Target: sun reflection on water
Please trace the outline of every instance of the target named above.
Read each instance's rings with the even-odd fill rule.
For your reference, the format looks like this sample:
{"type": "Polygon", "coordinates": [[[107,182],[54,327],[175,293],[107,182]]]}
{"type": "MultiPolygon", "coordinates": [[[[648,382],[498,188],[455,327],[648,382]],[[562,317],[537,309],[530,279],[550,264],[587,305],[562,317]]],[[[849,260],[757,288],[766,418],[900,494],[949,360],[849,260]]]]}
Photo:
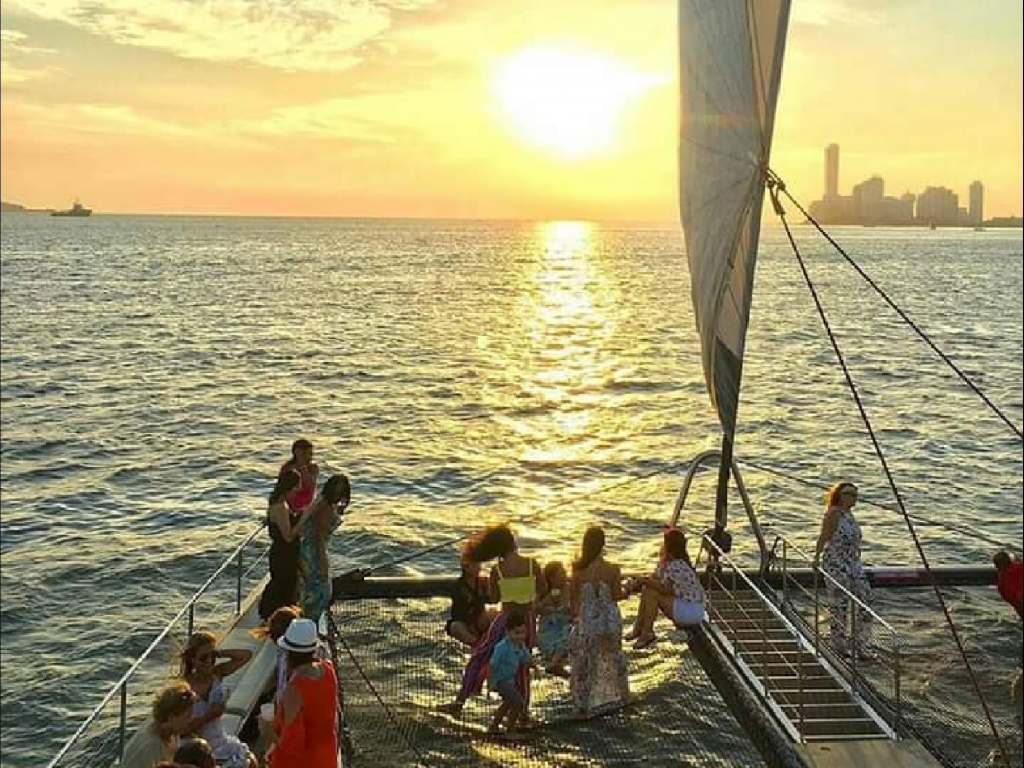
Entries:
{"type": "Polygon", "coordinates": [[[556,221],[536,225],[536,258],[524,281],[519,310],[526,340],[521,383],[522,393],[539,409],[530,440],[524,442],[522,460],[532,464],[561,465],[593,459],[596,450],[594,422],[600,398],[594,395],[602,390],[613,370],[613,358],[607,348],[614,334],[617,297],[613,285],[603,270],[597,229],[588,222],[556,221]]]}

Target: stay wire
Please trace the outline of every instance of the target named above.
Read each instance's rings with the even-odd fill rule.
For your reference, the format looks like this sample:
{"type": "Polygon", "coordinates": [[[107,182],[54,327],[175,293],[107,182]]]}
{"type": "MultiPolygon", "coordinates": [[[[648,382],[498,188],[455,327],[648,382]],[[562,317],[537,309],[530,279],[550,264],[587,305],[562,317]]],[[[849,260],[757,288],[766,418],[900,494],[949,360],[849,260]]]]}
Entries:
{"type": "MultiPolygon", "coordinates": [[[[1021,544],[1004,541],[970,529],[966,527],[932,519],[918,514],[912,514],[911,518],[927,526],[933,526],[956,532],[1003,549],[1009,549],[1015,551],[1021,551],[1021,544]]],[[[741,459],[740,464],[810,487],[821,489],[825,484],[821,482],[805,479],[771,466],[747,460],[741,459]]],[[[860,503],[890,512],[900,513],[899,508],[862,498],[860,503]]]]}
{"type": "MultiPolygon", "coordinates": [[[[907,314],[842,247],[796,199],[789,193],[784,184],[780,184],[779,190],[868,284],[899,316],[986,405],[991,411],[1011,429],[1018,438],[1024,440],[1024,433],[956,364],[907,314]]],[[[779,176],[769,171],[777,181],[779,176]]]]}
{"type": "Polygon", "coordinates": [[[932,588],[941,608],[975,693],[981,705],[1003,761],[1008,764],[1008,755],[988,704],[978,682],[950,612],[933,573],[911,517],[907,511],[898,487],[884,454],[834,333],[829,322],[817,290],[794,238],[778,193],[785,191],[785,185],[777,175],[769,171],[767,184],[774,210],[782,223],[792,250],[796,258],[805,281],[854,401],[858,409],[895,500],[904,519],[932,588]]]}

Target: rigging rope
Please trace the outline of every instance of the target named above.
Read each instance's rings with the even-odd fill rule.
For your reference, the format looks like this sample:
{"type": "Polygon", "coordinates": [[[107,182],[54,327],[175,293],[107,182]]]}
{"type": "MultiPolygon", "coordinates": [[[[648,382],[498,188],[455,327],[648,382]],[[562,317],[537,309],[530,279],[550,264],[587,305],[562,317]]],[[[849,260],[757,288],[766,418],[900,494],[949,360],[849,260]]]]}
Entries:
{"type": "Polygon", "coordinates": [[[779,190],[801,213],[847,262],[868,284],[899,316],[956,374],[986,405],[989,409],[1013,431],[1018,438],[1024,439],[1024,434],[1020,428],[979,388],[895,302],[875,281],[830,235],[808,211],[791,195],[778,177],[772,174],[779,186],[779,190]]]}
{"type": "MultiPolygon", "coordinates": [[[[548,513],[563,506],[597,496],[639,480],[647,479],[666,472],[665,467],[631,476],[624,480],[579,496],[573,496],[543,507],[532,514],[526,516],[519,521],[520,524],[525,523],[542,514],[548,513]]],[[[416,559],[425,555],[450,546],[468,538],[476,532],[476,529],[444,540],[437,544],[365,569],[362,573],[367,575],[416,559]]],[[[675,471],[688,467],[688,463],[684,463],[676,467],[670,467],[667,471],[675,471]]]]}
{"type": "MultiPolygon", "coordinates": [[[[971,538],[983,541],[996,547],[1018,551],[1022,550],[1020,544],[1002,541],[966,527],[925,517],[919,514],[912,514],[911,518],[926,525],[938,527],[964,534],[971,538]]],[[[788,480],[818,489],[825,487],[825,483],[805,479],[768,465],[758,463],[744,459],[740,462],[746,466],[769,473],[788,480]]],[[[890,512],[900,513],[898,508],[861,498],[860,503],[890,512]]]]}
{"type": "Polygon", "coordinates": [[[837,340],[829,322],[816,288],[794,238],[779,196],[779,192],[785,192],[785,183],[769,169],[766,182],[774,210],[782,223],[788,240],[842,371],[847,384],[865,426],[890,488],[908,529],[958,650],[972,686],[981,705],[1003,761],[1008,764],[1008,755],[988,704],[978,682],[948,607],[935,578],[911,517],[907,511],[898,487],[889,466],[837,340]]]}

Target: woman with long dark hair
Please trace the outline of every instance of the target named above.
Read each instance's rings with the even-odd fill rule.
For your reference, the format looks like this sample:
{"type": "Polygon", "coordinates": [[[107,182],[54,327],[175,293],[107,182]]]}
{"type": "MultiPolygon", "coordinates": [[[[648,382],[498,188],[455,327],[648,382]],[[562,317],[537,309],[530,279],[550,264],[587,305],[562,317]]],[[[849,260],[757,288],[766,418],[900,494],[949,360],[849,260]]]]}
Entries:
{"type": "MultiPolygon", "coordinates": [[[[474,648],[455,701],[440,708],[452,714],[459,714],[469,697],[480,692],[487,677],[489,661],[495,646],[505,637],[507,623],[511,613],[524,615],[527,632],[526,646],[531,649],[536,641],[535,602],[546,590],[542,569],[536,561],[519,553],[515,538],[510,528],[503,524],[486,528],[467,543],[463,551],[463,561],[481,563],[497,559],[497,564],[491,569],[489,582],[490,602],[501,602],[501,611],[490,624],[487,631],[474,648]]],[[[517,670],[516,686],[526,706],[530,703],[530,666],[524,665],[517,670]]]]}
{"type": "Polygon", "coordinates": [[[664,532],[661,560],[653,575],[638,580],[634,586],[642,588],[640,604],[636,621],[633,629],[626,639],[635,641],[634,649],[642,649],[655,642],[656,636],[653,629],[659,610],[679,627],[691,627],[699,625],[703,621],[705,613],[705,596],[703,588],[689,558],[685,533],[673,527],[664,532]]]}
{"type": "Polygon", "coordinates": [[[296,599],[299,565],[299,535],[305,512],[292,510],[288,504],[288,498],[300,485],[300,475],[295,472],[285,472],[280,475],[268,499],[267,524],[271,540],[269,559],[270,567],[270,579],[260,599],[259,612],[262,619],[266,620],[280,607],[294,603],[296,599]]]}
{"type": "Polygon", "coordinates": [[[622,651],[622,617],[617,603],[623,598],[620,567],[604,559],[605,535],[602,528],[594,525],[585,531],[579,555],[573,564],[573,573],[570,588],[570,599],[576,622],[570,637],[570,690],[578,713],[587,716],[627,703],[629,695],[627,666],[622,651]]]}
{"type": "Polygon", "coordinates": [[[332,592],[327,544],[330,537],[340,524],[351,499],[351,488],[348,478],[342,473],[331,477],[324,485],[320,495],[306,510],[299,525],[301,536],[299,544],[299,604],[307,618],[317,622],[330,603],[332,592]]]}

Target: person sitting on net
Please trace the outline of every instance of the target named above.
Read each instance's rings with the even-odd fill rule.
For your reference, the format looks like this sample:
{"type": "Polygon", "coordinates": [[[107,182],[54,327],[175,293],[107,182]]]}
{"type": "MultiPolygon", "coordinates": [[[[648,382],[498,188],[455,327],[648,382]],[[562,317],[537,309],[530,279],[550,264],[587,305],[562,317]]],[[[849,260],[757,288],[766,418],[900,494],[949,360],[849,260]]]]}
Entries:
{"type": "Polygon", "coordinates": [[[523,612],[515,611],[508,615],[504,637],[494,648],[488,667],[488,687],[501,696],[502,701],[495,713],[488,729],[489,734],[499,734],[502,722],[507,718],[509,732],[522,727],[526,722],[526,702],[516,680],[521,667],[535,667],[527,641],[527,617],[523,612]]]}
{"type": "Polygon", "coordinates": [[[545,663],[545,672],[560,677],[569,677],[565,665],[569,652],[569,636],[572,623],[568,576],[564,565],[556,560],[546,564],[543,569],[547,590],[546,594],[537,602],[538,618],[538,646],[545,663]]]}
{"type": "Polygon", "coordinates": [[[453,590],[450,617],[445,625],[445,633],[469,647],[474,647],[487,630],[495,615],[492,611],[485,609],[489,594],[488,581],[480,578],[481,564],[463,558],[461,562],[461,571],[460,576],[453,590]]]}
{"type": "Polygon", "coordinates": [[[705,595],[699,579],[690,562],[685,534],[679,529],[669,528],[664,534],[660,563],[653,575],[633,581],[629,587],[630,593],[641,588],[641,600],[633,630],[626,636],[626,640],[635,640],[634,648],[638,650],[645,648],[655,642],[654,625],[659,609],[679,627],[684,628],[696,627],[703,621],[705,613],[705,595]]]}

